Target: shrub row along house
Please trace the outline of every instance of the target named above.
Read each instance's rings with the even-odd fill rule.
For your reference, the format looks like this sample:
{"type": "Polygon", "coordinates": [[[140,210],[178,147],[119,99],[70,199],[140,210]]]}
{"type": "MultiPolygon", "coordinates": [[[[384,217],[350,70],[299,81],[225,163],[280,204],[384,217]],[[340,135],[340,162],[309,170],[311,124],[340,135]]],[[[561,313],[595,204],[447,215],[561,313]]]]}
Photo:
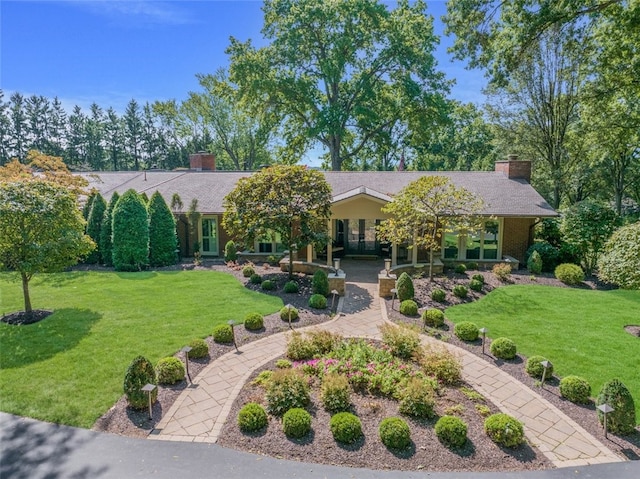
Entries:
{"type": "MultiPolygon", "coordinates": [[[[507,160],[496,162],[494,171],[427,172],[423,171],[365,172],[328,171],[323,173],[332,191],[331,216],[329,222],[329,244],[320,252],[309,246],[298,254],[298,259],[312,261],[321,256],[330,266],[334,256],[391,257],[393,265],[424,262],[427,258],[427,252],[407,244],[391,245],[380,242],[375,227],[389,217],[382,210],[404,187],[421,177],[431,175],[448,177],[456,188],[464,188],[483,201],[483,227],[472,233],[447,231],[441,239],[440,258],[445,261],[470,261],[489,264],[509,259],[524,263],[526,249],[533,243],[533,226],[542,218],[558,215],[530,184],[531,163],[511,155],[507,160]]],[[[179,171],[107,172],[84,174],[91,188],[95,188],[108,200],[115,192],[122,194],[129,189],[148,194],[158,191],[172,208],[176,217],[181,256],[191,256],[198,249],[204,258],[224,256],[224,247],[230,236],[222,226],[223,205],[225,196],[233,190],[239,179],[253,173],[216,170],[214,155],[199,153],[190,156],[190,169],[179,171]]],[[[257,256],[281,255],[286,249],[276,234],[256,240],[248,252],[257,256]]]]}

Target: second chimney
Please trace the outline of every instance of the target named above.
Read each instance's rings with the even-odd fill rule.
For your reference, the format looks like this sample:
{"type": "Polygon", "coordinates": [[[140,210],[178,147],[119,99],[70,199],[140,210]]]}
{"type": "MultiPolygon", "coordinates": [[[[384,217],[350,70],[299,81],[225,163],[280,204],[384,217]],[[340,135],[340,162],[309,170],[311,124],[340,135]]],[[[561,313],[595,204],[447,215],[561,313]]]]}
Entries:
{"type": "Polygon", "coordinates": [[[495,163],[495,172],[501,172],[511,179],[523,179],[529,183],[531,180],[531,160],[519,160],[517,155],[511,154],[507,156],[507,160],[497,161],[495,163]]]}
{"type": "Polygon", "coordinates": [[[197,153],[189,155],[190,165],[190,170],[201,171],[211,171],[216,169],[215,162],[215,155],[202,151],[197,153]]]}

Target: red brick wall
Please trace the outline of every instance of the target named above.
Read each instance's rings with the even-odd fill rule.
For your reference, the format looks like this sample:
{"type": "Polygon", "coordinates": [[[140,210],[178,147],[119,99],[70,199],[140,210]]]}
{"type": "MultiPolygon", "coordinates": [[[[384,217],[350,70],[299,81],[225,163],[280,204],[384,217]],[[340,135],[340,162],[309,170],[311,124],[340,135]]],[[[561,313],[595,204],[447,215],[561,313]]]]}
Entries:
{"type": "Polygon", "coordinates": [[[533,218],[504,218],[503,241],[502,254],[516,258],[523,265],[526,251],[533,241],[533,228],[531,228],[535,221],[533,218]]]}
{"type": "Polygon", "coordinates": [[[509,178],[520,178],[530,182],[531,178],[531,162],[527,160],[515,160],[512,159],[504,161],[495,161],[495,171],[504,173],[509,178]]]}

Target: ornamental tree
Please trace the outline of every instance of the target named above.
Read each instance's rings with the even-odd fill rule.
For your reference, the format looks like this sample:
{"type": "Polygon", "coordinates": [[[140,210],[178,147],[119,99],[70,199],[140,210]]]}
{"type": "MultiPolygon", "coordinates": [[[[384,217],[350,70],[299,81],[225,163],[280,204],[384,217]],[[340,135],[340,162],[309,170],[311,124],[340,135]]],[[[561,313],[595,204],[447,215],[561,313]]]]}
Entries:
{"type": "Polygon", "coordinates": [[[176,249],[177,247],[176,224],[175,219],[164,199],[157,190],[151,197],[148,207],[149,223],[149,262],[151,266],[166,266],[175,264],[177,259],[176,249]]]}
{"type": "Polygon", "coordinates": [[[392,216],[377,227],[381,241],[397,243],[409,242],[414,247],[421,247],[429,250],[429,278],[433,281],[433,266],[434,252],[440,248],[442,235],[449,230],[471,231],[480,227],[482,223],[481,213],[484,207],[484,202],[466,189],[457,187],[445,176],[423,176],[403,188],[381,211],[392,216]]]}
{"type": "Polygon", "coordinates": [[[601,255],[598,260],[598,275],[601,280],[616,284],[624,289],[633,289],[640,290],[640,222],[636,222],[623,227],[614,232],[605,245],[601,255]]]}
{"type": "Polygon", "coordinates": [[[0,182],[0,268],[12,270],[20,274],[23,289],[25,313],[32,314],[32,307],[29,292],[29,282],[35,274],[61,271],[77,263],[79,259],[91,252],[95,246],[92,240],[84,234],[85,222],[79,209],[76,195],[65,186],[61,186],[48,181],[28,179],[19,181],[0,182]]]}
{"type": "Polygon", "coordinates": [[[120,198],[113,209],[112,218],[112,245],[113,263],[116,270],[121,271],[139,271],[147,267],[149,250],[149,231],[147,210],[141,198],[135,190],[130,189],[120,198]]]}
{"type": "Polygon", "coordinates": [[[239,180],[235,188],[225,197],[224,204],[223,226],[232,236],[247,245],[252,245],[255,240],[269,234],[278,233],[284,245],[290,252],[289,277],[293,277],[293,265],[291,252],[308,244],[323,245],[328,239],[328,221],[330,214],[331,190],[322,173],[302,166],[275,165],[239,180]]]}

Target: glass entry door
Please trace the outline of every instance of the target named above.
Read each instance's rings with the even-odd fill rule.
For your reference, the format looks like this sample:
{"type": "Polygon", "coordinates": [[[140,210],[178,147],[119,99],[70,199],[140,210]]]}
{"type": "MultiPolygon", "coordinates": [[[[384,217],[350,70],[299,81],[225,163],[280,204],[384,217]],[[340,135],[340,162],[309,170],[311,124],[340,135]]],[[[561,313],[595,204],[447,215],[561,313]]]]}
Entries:
{"type": "Polygon", "coordinates": [[[203,218],[201,224],[202,230],[201,239],[202,237],[201,250],[203,255],[219,255],[218,246],[218,241],[217,218],[203,218]]]}
{"type": "Polygon", "coordinates": [[[375,227],[381,220],[357,219],[344,220],[344,229],[345,251],[348,254],[378,255],[380,252],[380,246],[376,236],[376,232],[375,227]]]}

